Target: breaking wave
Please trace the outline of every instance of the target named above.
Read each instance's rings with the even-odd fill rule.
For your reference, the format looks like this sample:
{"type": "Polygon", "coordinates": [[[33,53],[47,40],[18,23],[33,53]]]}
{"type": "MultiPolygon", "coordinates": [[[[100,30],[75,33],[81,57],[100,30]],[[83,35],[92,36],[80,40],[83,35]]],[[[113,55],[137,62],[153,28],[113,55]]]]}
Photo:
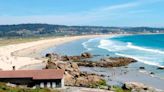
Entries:
{"type": "Polygon", "coordinates": [[[159,63],[161,62],[156,62],[144,60],[144,57],[135,56],[131,55],[122,54],[118,53],[115,53],[116,55],[126,57],[132,58],[136,60],[149,65],[153,65],[161,67],[164,67],[164,66],[159,63]]]}
{"type": "Polygon", "coordinates": [[[164,51],[156,49],[149,48],[137,46],[132,44],[131,42],[123,42],[112,40],[105,39],[101,39],[99,43],[98,48],[104,49],[115,53],[115,55],[128,57],[133,58],[137,60],[146,64],[160,66],[164,66],[163,61],[162,62],[163,58],[162,57],[164,53],[164,51]],[[161,60],[157,60],[157,58],[159,59],[161,60]]]}

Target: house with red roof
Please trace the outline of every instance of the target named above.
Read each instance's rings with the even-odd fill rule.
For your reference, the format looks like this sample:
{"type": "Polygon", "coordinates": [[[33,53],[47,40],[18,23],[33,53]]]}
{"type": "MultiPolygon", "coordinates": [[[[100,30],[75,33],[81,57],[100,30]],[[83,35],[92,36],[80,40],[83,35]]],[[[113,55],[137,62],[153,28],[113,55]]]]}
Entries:
{"type": "Polygon", "coordinates": [[[13,83],[11,84],[21,85],[25,85],[29,87],[35,87],[46,88],[44,87],[49,88],[60,88],[64,87],[64,70],[60,69],[47,69],[43,70],[20,70],[4,71],[0,71],[0,82],[13,83]]]}

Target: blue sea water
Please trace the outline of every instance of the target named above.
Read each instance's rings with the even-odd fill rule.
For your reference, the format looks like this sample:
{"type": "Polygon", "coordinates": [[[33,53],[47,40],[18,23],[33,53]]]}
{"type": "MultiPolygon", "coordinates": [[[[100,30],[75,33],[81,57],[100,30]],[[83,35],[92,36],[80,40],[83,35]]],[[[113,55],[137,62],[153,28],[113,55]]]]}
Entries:
{"type": "MultiPolygon", "coordinates": [[[[44,55],[47,53],[53,53],[51,52],[57,53],[61,55],[80,55],[80,53],[85,52],[89,52],[95,55],[100,55],[100,57],[96,57],[95,59],[97,60],[108,55],[113,56],[119,56],[130,57],[135,59],[139,62],[130,64],[127,66],[128,68],[127,70],[133,71],[133,69],[136,73],[138,71],[146,74],[150,74],[151,72],[155,73],[153,76],[164,79],[164,74],[163,70],[157,69],[159,65],[160,66],[164,66],[164,34],[150,34],[148,35],[129,35],[123,36],[105,37],[101,37],[89,39],[82,39],[66,43],[61,45],[55,46],[54,46],[43,51],[41,54],[44,55]],[[145,67],[145,70],[141,70],[138,68],[142,66],[143,67],[145,67]]],[[[138,78],[142,80],[144,78],[138,78]]],[[[135,81],[136,81],[135,77],[134,80],[135,81]]],[[[105,72],[108,72],[108,68],[107,71],[105,72]]]]}
{"type": "Polygon", "coordinates": [[[98,42],[100,43],[98,47],[109,51],[110,52],[114,52],[115,55],[129,57],[133,58],[137,60],[146,64],[154,65],[159,66],[164,66],[164,34],[158,34],[154,35],[154,34],[152,35],[137,35],[123,36],[111,38],[103,39],[102,39],[98,42]]]}
{"type": "Polygon", "coordinates": [[[135,35],[121,36],[109,37],[105,37],[89,39],[82,39],[77,41],[69,42],[71,43],[66,43],[62,45],[55,47],[47,49],[44,53],[51,52],[55,52],[64,55],[78,55],[83,52],[91,52],[92,54],[106,56],[104,55],[118,56],[122,56],[134,58],[140,62],[151,65],[160,66],[164,66],[164,34],[152,34],[147,35],[135,35]]]}

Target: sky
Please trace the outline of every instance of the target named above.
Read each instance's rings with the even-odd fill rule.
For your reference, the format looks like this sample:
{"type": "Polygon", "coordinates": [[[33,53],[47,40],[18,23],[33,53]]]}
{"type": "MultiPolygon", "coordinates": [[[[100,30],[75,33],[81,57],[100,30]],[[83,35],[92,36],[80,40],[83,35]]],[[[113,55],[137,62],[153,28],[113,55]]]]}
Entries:
{"type": "Polygon", "coordinates": [[[141,26],[158,27],[164,27],[164,0],[0,0],[0,23],[1,25],[10,24],[33,23],[44,23],[51,24],[72,25],[76,25],[101,26],[106,26],[135,27],[141,26]]]}

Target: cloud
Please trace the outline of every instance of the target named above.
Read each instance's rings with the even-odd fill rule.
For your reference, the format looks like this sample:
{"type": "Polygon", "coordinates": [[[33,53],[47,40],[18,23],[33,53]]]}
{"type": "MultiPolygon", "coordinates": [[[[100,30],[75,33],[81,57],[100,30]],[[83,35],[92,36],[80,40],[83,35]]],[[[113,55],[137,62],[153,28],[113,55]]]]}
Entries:
{"type": "Polygon", "coordinates": [[[1,16],[0,19],[0,24],[10,24],[27,23],[44,23],[57,24],[74,25],[83,25],[94,24],[96,22],[106,20],[110,20],[108,21],[115,19],[120,16],[126,15],[131,13],[136,14],[141,12],[143,13],[146,11],[141,9],[139,10],[133,10],[133,8],[137,8],[142,5],[152,3],[154,3],[162,0],[153,1],[155,0],[150,0],[147,2],[148,0],[140,0],[138,1],[125,3],[119,4],[108,6],[102,7],[95,9],[90,10],[81,12],[77,12],[75,13],[73,12],[68,14],[58,15],[47,15],[41,16],[43,15],[24,16],[1,16]]]}
{"type": "Polygon", "coordinates": [[[139,5],[139,3],[135,2],[131,3],[120,4],[111,6],[110,6],[100,9],[102,11],[110,11],[119,9],[123,9],[128,8],[135,7],[139,5]]]}
{"type": "Polygon", "coordinates": [[[81,24],[89,23],[103,19],[105,16],[109,16],[113,14],[114,14],[115,11],[114,10],[122,9],[127,8],[133,7],[137,5],[136,3],[128,3],[126,4],[121,4],[109,6],[100,8],[87,11],[82,12],[72,13],[61,15],[47,15],[41,16],[43,15],[36,16],[38,15],[30,16],[6,16],[4,15],[0,17],[0,23],[3,24],[7,24],[28,23],[43,23],[60,24],[65,24],[69,25],[78,24],[76,25],[81,24]]]}

